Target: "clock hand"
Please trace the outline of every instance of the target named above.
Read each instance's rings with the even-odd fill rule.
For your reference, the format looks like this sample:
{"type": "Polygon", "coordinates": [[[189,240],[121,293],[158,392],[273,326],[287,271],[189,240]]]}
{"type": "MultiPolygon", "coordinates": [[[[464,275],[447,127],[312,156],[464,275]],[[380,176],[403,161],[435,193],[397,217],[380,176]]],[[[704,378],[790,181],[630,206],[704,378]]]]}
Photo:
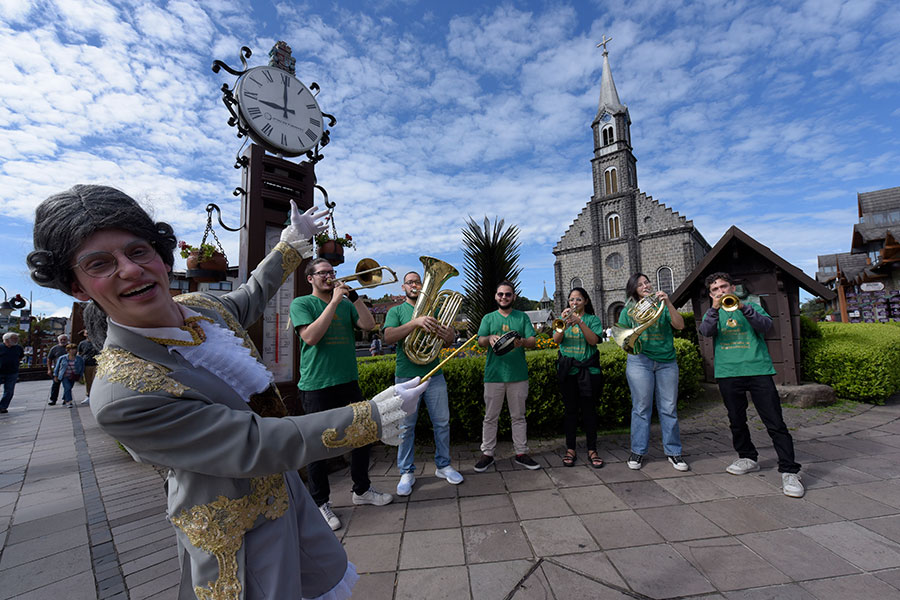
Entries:
{"type": "Polygon", "coordinates": [[[276,103],[270,102],[263,100],[258,100],[259,102],[275,109],[284,111],[284,118],[287,118],[288,113],[293,114],[296,112],[292,109],[289,109],[285,106],[279,105],[276,103]]]}
{"type": "Polygon", "coordinates": [[[283,77],[283,107],[284,111],[283,118],[286,119],[288,118],[288,81],[287,77],[283,77]]]}

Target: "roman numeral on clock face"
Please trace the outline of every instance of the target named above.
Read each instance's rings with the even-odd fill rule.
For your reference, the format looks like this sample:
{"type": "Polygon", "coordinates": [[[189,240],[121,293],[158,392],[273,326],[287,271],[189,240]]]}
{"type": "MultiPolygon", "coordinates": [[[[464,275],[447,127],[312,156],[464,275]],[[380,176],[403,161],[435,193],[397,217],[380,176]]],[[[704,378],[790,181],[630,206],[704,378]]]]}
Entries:
{"type": "Polygon", "coordinates": [[[307,109],[312,110],[316,109],[316,105],[314,104],[307,104],[306,107],[307,109]]]}
{"type": "Polygon", "coordinates": [[[285,133],[281,133],[281,142],[282,146],[286,146],[287,144],[287,138],[285,133]]]}
{"type": "Polygon", "coordinates": [[[275,81],[274,80],[273,76],[269,73],[270,72],[265,70],[261,72],[263,73],[263,74],[270,83],[275,81]]]}
{"type": "Polygon", "coordinates": [[[273,130],[273,126],[272,125],[267,123],[267,124],[262,127],[261,129],[262,133],[266,135],[270,135],[273,130]]]}
{"type": "Polygon", "coordinates": [[[321,126],[321,121],[318,120],[313,118],[310,118],[309,121],[310,124],[314,126],[319,127],[321,126]]]}
{"type": "Polygon", "coordinates": [[[312,141],[316,139],[316,134],[310,129],[305,130],[305,135],[312,141]]]}
{"type": "Polygon", "coordinates": [[[254,100],[258,100],[258,94],[255,92],[248,91],[244,90],[243,93],[244,97],[253,99],[254,100]]]}
{"type": "Polygon", "coordinates": [[[282,82],[285,87],[290,87],[290,85],[291,77],[286,74],[282,74],[281,77],[282,82]]]}
{"type": "Polygon", "coordinates": [[[252,119],[255,119],[261,116],[261,109],[258,107],[248,107],[246,110],[252,119]]]}

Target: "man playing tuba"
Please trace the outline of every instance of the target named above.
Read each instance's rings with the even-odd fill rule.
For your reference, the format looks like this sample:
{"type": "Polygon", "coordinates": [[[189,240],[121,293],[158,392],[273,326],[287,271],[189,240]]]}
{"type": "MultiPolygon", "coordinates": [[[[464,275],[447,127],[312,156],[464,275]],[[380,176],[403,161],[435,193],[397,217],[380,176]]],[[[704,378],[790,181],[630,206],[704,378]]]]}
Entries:
{"type": "MultiPolygon", "coordinates": [[[[397,344],[395,375],[395,382],[405,382],[417,376],[423,376],[432,370],[440,360],[438,356],[425,365],[416,364],[410,360],[403,346],[405,339],[419,327],[439,337],[447,347],[455,340],[455,332],[451,326],[443,326],[434,316],[426,314],[413,318],[414,309],[422,287],[422,280],[417,272],[411,271],[404,276],[401,287],[406,297],[403,303],[390,309],[386,316],[384,332],[384,344],[397,344]]],[[[433,426],[435,446],[435,475],[455,485],[463,482],[463,476],[451,466],[449,451],[449,407],[446,381],[441,370],[431,377],[430,384],[420,400],[424,399],[433,426]]],[[[397,486],[397,495],[409,496],[415,483],[414,446],[414,436],[418,413],[417,409],[401,423],[397,463],[401,478],[397,486]]]]}

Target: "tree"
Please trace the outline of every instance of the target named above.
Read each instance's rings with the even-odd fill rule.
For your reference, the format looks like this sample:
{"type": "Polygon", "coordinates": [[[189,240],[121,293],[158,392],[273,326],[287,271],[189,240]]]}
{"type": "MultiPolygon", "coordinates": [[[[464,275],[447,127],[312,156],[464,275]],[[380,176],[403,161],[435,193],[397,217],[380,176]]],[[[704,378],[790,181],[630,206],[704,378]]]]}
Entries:
{"type": "Polygon", "coordinates": [[[466,281],[463,287],[465,298],[463,307],[469,317],[470,333],[474,334],[480,324],[482,317],[496,307],[494,298],[497,286],[501,281],[508,280],[513,283],[517,296],[519,292],[518,278],[522,270],[518,265],[519,254],[518,229],[514,224],[504,230],[504,220],[495,218],[493,228],[486,216],[482,227],[469,218],[463,231],[465,265],[464,270],[466,281]]]}
{"type": "Polygon", "coordinates": [[[805,316],[815,321],[823,320],[826,313],[827,312],[825,303],[817,298],[812,298],[800,304],[800,311],[801,315],[805,316]]]}

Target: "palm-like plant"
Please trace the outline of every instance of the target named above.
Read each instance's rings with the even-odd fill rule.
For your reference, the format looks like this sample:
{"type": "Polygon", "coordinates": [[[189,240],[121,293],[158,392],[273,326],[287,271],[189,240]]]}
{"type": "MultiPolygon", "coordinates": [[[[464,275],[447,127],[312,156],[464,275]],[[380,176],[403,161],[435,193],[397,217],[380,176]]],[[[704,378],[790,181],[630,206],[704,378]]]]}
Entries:
{"type": "Polygon", "coordinates": [[[469,318],[470,334],[476,332],[483,316],[497,307],[494,298],[497,285],[504,280],[508,280],[515,285],[515,293],[519,293],[518,277],[522,271],[518,264],[519,254],[518,229],[514,224],[503,230],[504,220],[496,218],[492,228],[488,217],[484,218],[483,228],[470,218],[466,221],[466,227],[462,229],[465,262],[464,271],[466,279],[463,289],[465,295],[464,308],[469,318]]]}

